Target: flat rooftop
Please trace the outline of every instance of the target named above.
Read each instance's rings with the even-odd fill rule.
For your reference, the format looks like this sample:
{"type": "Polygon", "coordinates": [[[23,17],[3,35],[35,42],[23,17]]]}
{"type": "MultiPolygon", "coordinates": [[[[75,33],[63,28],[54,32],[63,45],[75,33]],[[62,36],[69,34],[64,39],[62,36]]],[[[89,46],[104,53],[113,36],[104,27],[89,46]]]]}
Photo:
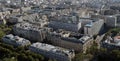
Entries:
{"type": "Polygon", "coordinates": [[[63,40],[76,43],[82,43],[83,44],[92,38],[92,37],[88,35],[78,34],[70,32],[64,31],[52,31],[54,32],[50,32],[50,35],[54,37],[54,36],[62,39],[63,40]]]}
{"type": "Polygon", "coordinates": [[[40,31],[43,30],[49,30],[51,28],[43,27],[42,27],[39,25],[32,24],[24,22],[25,23],[19,23],[14,26],[17,28],[19,28],[27,30],[29,30],[40,31]]]}
{"type": "Polygon", "coordinates": [[[72,16],[62,15],[63,16],[54,17],[54,18],[51,22],[55,21],[56,22],[68,23],[73,24],[78,24],[80,22],[77,18],[76,16],[72,16]]]}

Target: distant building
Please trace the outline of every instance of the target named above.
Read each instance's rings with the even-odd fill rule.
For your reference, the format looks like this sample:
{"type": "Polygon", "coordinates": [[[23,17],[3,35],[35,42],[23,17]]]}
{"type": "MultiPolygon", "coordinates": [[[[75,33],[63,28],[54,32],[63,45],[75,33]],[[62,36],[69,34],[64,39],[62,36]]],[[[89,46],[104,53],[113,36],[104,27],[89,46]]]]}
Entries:
{"type": "Polygon", "coordinates": [[[120,14],[116,15],[117,19],[117,27],[120,27],[120,14]]]}
{"type": "Polygon", "coordinates": [[[46,36],[46,32],[52,30],[50,28],[46,28],[46,27],[41,28],[40,25],[35,24],[37,25],[35,25],[27,23],[20,23],[16,24],[13,28],[14,35],[15,34],[21,36],[33,41],[39,41],[40,42],[44,40],[46,36]]]}
{"type": "Polygon", "coordinates": [[[16,9],[12,8],[10,10],[11,13],[20,13],[20,8],[14,8],[16,9]]]}
{"type": "Polygon", "coordinates": [[[116,36],[112,38],[112,37],[109,36],[103,43],[103,47],[109,49],[120,49],[120,36],[116,36]]]}
{"type": "Polygon", "coordinates": [[[94,12],[94,9],[81,8],[78,10],[79,17],[88,18],[90,18],[91,14],[95,13],[94,12]]]}
{"type": "MultiPolygon", "coordinates": [[[[54,45],[62,47],[69,49],[73,49],[77,52],[81,52],[85,53],[88,47],[89,48],[92,44],[93,42],[93,38],[89,36],[81,35],[79,34],[71,35],[71,33],[62,31],[63,32],[52,32],[47,35],[47,40],[54,45]]],[[[74,34],[74,33],[73,32],[73,34],[74,34]]]]}
{"type": "Polygon", "coordinates": [[[95,14],[91,14],[91,18],[95,18],[104,19],[105,21],[105,16],[103,15],[101,15],[97,13],[95,14]]]}
{"type": "Polygon", "coordinates": [[[22,38],[18,36],[15,36],[11,34],[10,34],[8,35],[7,35],[2,38],[3,42],[16,46],[26,46],[31,44],[31,42],[29,40],[22,38]]]}
{"type": "Polygon", "coordinates": [[[41,24],[41,26],[43,26],[47,24],[48,22],[47,21],[47,17],[45,15],[41,16],[43,15],[39,15],[36,13],[32,14],[34,13],[30,14],[13,14],[6,16],[7,22],[10,23],[14,24],[24,22],[26,22],[34,24],[41,24]]]}
{"type": "Polygon", "coordinates": [[[48,21],[47,16],[43,15],[40,15],[36,13],[32,13],[34,14],[30,14],[24,15],[22,17],[23,21],[26,22],[34,24],[38,24],[42,26],[40,27],[45,27],[43,26],[48,24],[48,21]]]}
{"type": "Polygon", "coordinates": [[[8,23],[14,24],[23,22],[23,20],[22,15],[13,15],[15,16],[10,16],[7,20],[8,23]]]}
{"type": "Polygon", "coordinates": [[[79,31],[81,27],[81,22],[80,24],[79,20],[77,20],[76,16],[72,16],[68,18],[63,16],[64,18],[63,20],[63,18],[58,20],[50,21],[50,24],[49,22],[48,27],[50,27],[54,29],[63,29],[69,31],[75,32],[79,32],[79,31]]]}
{"type": "Polygon", "coordinates": [[[4,19],[6,15],[9,15],[10,13],[11,12],[6,9],[0,9],[0,19],[4,19]]]}
{"type": "Polygon", "coordinates": [[[117,25],[117,17],[115,16],[106,16],[106,18],[105,23],[107,27],[116,27],[117,25]]]}
{"type": "Polygon", "coordinates": [[[114,15],[119,13],[119,10],[106,9],[104,11],[104,9],[100,11],[100,14],[103,15],[114,15]]]}
{"type": "Polygon", "coordinates": [[[73,50],[70,50],[58,47],[50,45],[37,42],[37,43],[32,44],[29,48],[30,51],[40,54],[44,55],[44,56],[49,58],[56,59],[58,61],[71,61],[72,58],[74,58],[75,54],[73,50]]]}
{"type": "Polygon", "coordinates": [[[31,10],[31,7],[21,7],[20,10],[21,12],[19,13],[23,13],[29,10],[31,10]]]}
{"type": "Polygon", "coordinates": [[[21,17],[24,21],[28,22],[32,21],[30,22],[34,21],[36,21],[34,20],[38,18],[38,14],[34,13],[35,14],[31,13],[33,14],[27,14],[23,13],[25,14],[12,14],[8,16],[11,17],[21,17]]]}
{"type": "Polygon", "coordinates": [[[111,27],[120,27],[120,14],[115,14],[117,15],[106,16],[105,18],[107,19],[105,21],[107,22],[105,22],[106,26],[111,27]]]}

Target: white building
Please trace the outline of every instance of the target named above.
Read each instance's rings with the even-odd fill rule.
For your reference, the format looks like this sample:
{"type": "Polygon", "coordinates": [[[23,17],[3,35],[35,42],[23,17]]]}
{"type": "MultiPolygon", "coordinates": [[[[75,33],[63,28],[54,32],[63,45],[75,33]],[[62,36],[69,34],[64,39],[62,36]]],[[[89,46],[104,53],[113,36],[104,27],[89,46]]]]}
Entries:
{"type": "Polygon", "coordinates": [[[71,61],[72,58],[74,58],[75,54],[73,50],[70,50],[58,47],[50,45],[37,42],[37,43],[32,44],[29,48],[30,51],[35,52],[39,54],[41,54],[49,58],[56,59],[58,61],[71,61]]]}
{"type": "Polygon", "coordinates": [[[4,19],[6,15],[10,15],[10,10],[9,12],[6,8],[4,9],[0,9],[0,19],[4,19]]]}
{"type": "Polygon", "coordinates": [[[34,24],[24,23],[20,23],[16,24],[13,28],[13,30],[14,34],[24,37],[32,41],[43,41],[45,39],[46,35],[46,31],[50,31],[51,29],[50,28],[46,28],[46,27],[41,28],[40,25],[34,25],[36,24],[32,25],[34,24]]]}
{"type": "Polygon", "coordinates": [[[50,21],[51,22],[47,25],[50,27],[54,29],[63,29],[69,31],[75,32],[79,32],[79,31],[81,27],[81,22],[80,24],[79,20],[76,20],[78,19],[74,16],[70,17],[72,16],[68,17],[67,17],[61,16],[64,17],[59,19],[58,17],[58,20],[50,21]]]}
{"type": "Polygon", "coordinates": [[[22,38],[18,36],[15,36],[11,34],[10,34],[8,35],[7,35],[2,38],[3,42],[16,46],[26,46],[31,44],[31,42],[29,40],[22,38]]]}
{"type": "Polygon", "coordinates": [[[69,49],[73,49],[77,52],[81,52],[85,53],[87,49],[88,48],[92,45],[93,41],[93,38],[90,36],[79,34],[74,34],[74,32],[72,36],[72,33],[68,32],[61,31],[63,32],[50,32],[47,36],[47,38],[48,42],[52,43],[54,45],[69,49]]]}
{"type": "Polygon", "coordinates": [[[96,35],[102,32],[104,28],[104,20],[100,19],[94,19],[88,23],[84,26],[84,34],[89,35],[93,35],[91,36],[96,35]]]}

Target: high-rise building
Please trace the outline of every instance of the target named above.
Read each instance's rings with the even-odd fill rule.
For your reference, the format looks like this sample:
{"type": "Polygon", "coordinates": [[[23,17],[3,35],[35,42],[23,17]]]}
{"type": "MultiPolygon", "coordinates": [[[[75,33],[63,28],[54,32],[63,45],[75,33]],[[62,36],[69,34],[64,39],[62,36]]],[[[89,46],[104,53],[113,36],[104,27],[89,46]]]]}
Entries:
{"type": "Polygon", "coordinates": [[[104,28],[104,20],[100,19],[95,19],[89,22],[89,23],[84,26],[84,34],[93,36],[94,35],[100,34],[102,32],[104,28]]]}

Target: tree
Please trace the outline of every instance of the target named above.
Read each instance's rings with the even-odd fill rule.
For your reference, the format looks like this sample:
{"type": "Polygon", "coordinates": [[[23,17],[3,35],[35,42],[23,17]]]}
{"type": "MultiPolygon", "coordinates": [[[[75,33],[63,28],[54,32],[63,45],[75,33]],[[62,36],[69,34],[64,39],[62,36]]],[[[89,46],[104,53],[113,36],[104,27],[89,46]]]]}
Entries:
{"type": "Polygon", "coordinates": [[[16,61],[18,60],[14,57],[10,58],[5,58],[1,61],[16,61]]]}
{"type": "Polygon", "coordinates": [[[96,55],[99,49],[98,48],[98,44],[94,41],[92,46],[88,49],[87,50],[88,55],[89,54],[93,54],[94,55],[95,53],[96,55]]]}
{"type": "Polygon", "coordinates": [[[23,53],[19,55],[18,55],[17,59],[19,60],[17,61],[28,61],[28,57],[24,54],[23,53]]]}
{"type": "Polygon", "coordinates": [[[55,59],[51,59],[51,58],[47,61],[58,61],[55,59]]]}
{"type": "Polygon", "coordinates": [[[5,34],[1,29],[0,32],[0,40],[5,34]]]}
{"type": "Polygon", "coordinates": [[[84,54],[83,53],[79,53],[77,55],[76,53],[75,59],[74,57],[73,61],[82,61],[83,59],[84,54]]]}
{"type": "Polygon", "coordinates": [[[34,61],[34,59],[30,54],[28,57],[28,61],[34,61]]]}

